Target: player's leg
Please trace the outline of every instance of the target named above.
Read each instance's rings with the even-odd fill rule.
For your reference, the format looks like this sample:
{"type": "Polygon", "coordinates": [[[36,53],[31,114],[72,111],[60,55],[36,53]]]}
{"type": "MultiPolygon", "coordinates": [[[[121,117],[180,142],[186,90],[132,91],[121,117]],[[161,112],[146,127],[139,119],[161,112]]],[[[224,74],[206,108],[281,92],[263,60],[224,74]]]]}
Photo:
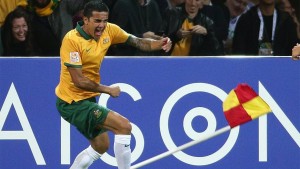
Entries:
{"type": "Polygon", "coordinates": [[[130,168],[131,160],[131,151],[130,146],[131,134],[131,130],[132,128],[130,123],[129,120],[117,113],[112,111],[110,111],[107,116],[106,120],[104,121],[103,125],[99,125],[99,127],[102,127],[111,131],[115,134],[114,143],[114,151],[118,166],[119,169],[128,169],[130,168]]]}
{"type": "Polygon", "coordinates": [[[95,98],[92,98],[69,104],[60,99],[57,100],[57,107],[62,117],[73,125],[89,140],[90,140],[91,146],[81,152],[76,158],[70,169],[85,169],[89,167],[95,160],[100,158],[103,153],[108,149],[109,143],[109,138],[106,132],[108,130],[112,131],[115,135],[114,145],[115,155],[118,163],[119,169],[129,169],[130,165],[131,152],[130,148],[131,130],[131,125],[129,121],[124,117],[119,114],[97,104],[95,98]]]}
{"type": "Polygon", "coordinates": [[[97,144],[97,152],[95,146],[92,144],[87,148],[78,154],[73,163],[70,169],[87,169],[92,163],[100,158],[104,152],[108,149],[109,143],[109,139],[107,134],[106,132],[99,135],[95,138],[93,138],[102,144],[97,144]],[[102,151],[99,151],[100,150],[102,151]]]}
{"type": "Polygon", "coordinates": [[[95,98],[92,98],[75,102],[73,102],[70,104],[58,98],[57,101],[57,107],[62,117],[67,121],[76,127],[80,133],[84,135],[88,140],[95,139],[101,142],[101,147],[99,146],[96,147],[92,145],[88,147],[78,154],[75,159],[70,169],[87,169],[95,160],[99,159],[104,152],[108,149],[109,143],[109,138],[107,133],[105,129],[98,129],[95,127],[99,124],[103,123],[106,118],[108,113],[110,110],[104,107],[98,105],[95,98]]]}
{"type": "Polygon", "coordinates": [[[91,145],[80,153],[78,154],[73,163],[70,169],[87,169],[93,162],[97,160],[108,150],[109,144],[109,138],[107,132],[105,132],[100,134],[94,138],[90,140],[91,145]]]}

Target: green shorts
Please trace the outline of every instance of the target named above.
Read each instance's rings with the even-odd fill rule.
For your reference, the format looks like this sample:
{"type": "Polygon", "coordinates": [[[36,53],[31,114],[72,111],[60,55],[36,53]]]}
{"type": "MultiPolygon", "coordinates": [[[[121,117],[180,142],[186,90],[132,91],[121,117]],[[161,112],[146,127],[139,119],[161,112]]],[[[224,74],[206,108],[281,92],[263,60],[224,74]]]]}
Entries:
{"type": "Polygon", "coordinates": [[[105,107],[101,106],[96,103],[96,98],[94,97],[92,98],[91,98],[75,102],[74,101],[70,104],[64,101],[59,98],[57,98],[56,105],[57,108],[60,113],[61,117],[63,118],[71,124],[73,125],[89,140],[94,138],[98,135],[102,133],[107,131],[106,129],[102,129],[96,128],[97,125],[102,124],[103,124],[107,116],[109,111],[111,111],[111,110],[105,107]]]}

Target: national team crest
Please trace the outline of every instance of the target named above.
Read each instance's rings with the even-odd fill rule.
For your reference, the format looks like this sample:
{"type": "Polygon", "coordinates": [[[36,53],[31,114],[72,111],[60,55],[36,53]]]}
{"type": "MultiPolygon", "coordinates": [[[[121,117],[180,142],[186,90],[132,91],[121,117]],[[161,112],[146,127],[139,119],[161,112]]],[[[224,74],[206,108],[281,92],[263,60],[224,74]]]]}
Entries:
{"type": "Polygon", "coordinates": [[[72,63],[76,63],[80,62],[80,57],[78,52],[70,52],[70,62],[72,63]]]}
{"type": "Polygon", "coordinates": [[[94,110],[94,115],[97,120],[101,115],[103,113],[101,111],[97,109],[98,110],[94,110]]]}
{"type": "Polygon", "coordinates": [[[105,44],[109,42],[109,38],[104,38],[103,40],[103,44],[105,44]]]}

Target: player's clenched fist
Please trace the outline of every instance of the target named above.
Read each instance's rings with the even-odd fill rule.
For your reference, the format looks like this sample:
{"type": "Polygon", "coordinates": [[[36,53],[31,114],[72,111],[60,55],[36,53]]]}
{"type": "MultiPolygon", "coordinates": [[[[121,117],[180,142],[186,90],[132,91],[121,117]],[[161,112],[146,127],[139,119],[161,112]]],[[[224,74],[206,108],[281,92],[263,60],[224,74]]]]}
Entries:
{"type": "Polygon", "coordinates": [[[118,86],[110,86],[110,88],[109,95],[113,97],[118,97],[120,94],[120,87],[118,86]]]}

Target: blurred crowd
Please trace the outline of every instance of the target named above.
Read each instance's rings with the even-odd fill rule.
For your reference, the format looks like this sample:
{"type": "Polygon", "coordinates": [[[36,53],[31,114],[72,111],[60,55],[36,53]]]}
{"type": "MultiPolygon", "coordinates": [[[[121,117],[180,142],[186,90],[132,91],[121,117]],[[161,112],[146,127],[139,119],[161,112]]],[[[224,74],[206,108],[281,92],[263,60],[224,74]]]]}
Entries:
{"type": "MultiPolygon", "coordinates": [[[[107,54],[111,56],[193,56],[242,55],[261,55],[290,56],[295,45],[300,42],[300,1],[296,0],[102,0],[110,8],[109,22],[113,23],[119,26],[127,32],[137,37],[160,39],[164,37],[169,37],[172,41],[172,49],[167,53],[159,51],[151,52],[144,52],[125,44],[120,44],[111,46],[107,54]]],[[[67,32],[76,27],[77,22],[81,21],[83,8],[86,3],[93,0],[0,0],[0,27],[1,31],[0,48],[0,56],[59,56],[61,43],[64,36],[67,32]]]]}

